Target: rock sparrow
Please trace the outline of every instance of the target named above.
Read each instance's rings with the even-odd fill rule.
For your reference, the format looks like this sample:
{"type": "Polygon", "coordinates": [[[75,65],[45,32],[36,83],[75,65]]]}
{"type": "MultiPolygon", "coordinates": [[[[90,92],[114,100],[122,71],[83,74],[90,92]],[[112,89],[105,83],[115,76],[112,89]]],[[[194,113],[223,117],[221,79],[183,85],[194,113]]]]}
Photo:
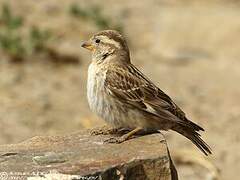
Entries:
{"type": "Polygon", "coordinates": [[[130,60],[129,51],[126,41],[119,32],[112,30],[104,30],[92,36],[90,40],[83,43],[82,46],[92,52],[92,61],[88,69],[87,96],[90,109],[103,119],[114,128],[128,128],[132,130],[123,136],[110,139],[109,142],[113,142],[120,143],[128,139],[141,130],[149,131],[168,130],[173,130],[181,134],[190,140],[206,155],[211,154],[210,148],[201,138],[199,132],[200,130],[204,131],[204,129],[187,118],[182,110],[174,103],[170,97],[161,90],[132,64],[130,60]]]}

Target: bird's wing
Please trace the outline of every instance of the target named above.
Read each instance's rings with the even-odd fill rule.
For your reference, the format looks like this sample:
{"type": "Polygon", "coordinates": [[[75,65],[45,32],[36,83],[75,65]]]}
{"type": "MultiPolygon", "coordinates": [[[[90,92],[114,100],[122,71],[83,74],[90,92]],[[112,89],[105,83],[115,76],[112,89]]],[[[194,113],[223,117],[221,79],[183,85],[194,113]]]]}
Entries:
{"type": "Polygon", "coordinates": [[[204,129],[186,118],[185,113],[173,102],[171,98],[156,86],[144,75],[133,65],[129,65],[127,66],[117,66],[107,70],[105,84],[104,84],[106,89],[109,94],[116,97],[121,101],[130,105],[138,109],[156,116],[163,120],[168,120],[173,121],[179,124],[193,128],[195,131],[204,130],[204,129]]]}
{"type": "Polygon", "coordinates": [[[141,73],[135,66],[131,65],[132,66],[116,67],[112,68],[107,71],[105,83],[105,87],[110,94],[116,96],[119,100],[132,105],[143,110],[156,115],[162,115],[162,113],[170,113],[179,118],[180,119],[184,119],[185,115],[183,111],[172,101],[170,97],[153,84],[150,80],[141,73]]]}

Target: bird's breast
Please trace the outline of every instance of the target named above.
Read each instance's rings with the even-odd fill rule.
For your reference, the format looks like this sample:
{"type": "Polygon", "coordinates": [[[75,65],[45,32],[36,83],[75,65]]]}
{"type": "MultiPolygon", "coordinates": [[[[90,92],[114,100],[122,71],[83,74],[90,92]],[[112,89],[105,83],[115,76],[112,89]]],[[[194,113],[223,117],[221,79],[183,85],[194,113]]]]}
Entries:
{"type": "Polygon", "coordinates": [[[106,77],[106,70],[105,70],[97,65],[92,63],[89,67],[88,71],[87,94],[88,101],[90,109],[108,123],[116,127],[133,127],[133,128],[137,126],[140,127],[146,127],[142,124],[145,123],[144,119],[141,113],[138,112],[134,109],[128,108],[130,107],[126,105],[110,95],[108,91],[107,93],[104,85],[106,77]]]}
{"type": "Polygon", "coordinates": [[[105,71],[100,67],[96,64],[93,64],[93,63],[89,66],[88,70],[88,74],[87,89],[87,97],[89,105],[91,110],[99,115],[101,115],[102,111],[103,111],[105,98],[104,97],[104,83],[106,76],[106,71],[105,71]]]}

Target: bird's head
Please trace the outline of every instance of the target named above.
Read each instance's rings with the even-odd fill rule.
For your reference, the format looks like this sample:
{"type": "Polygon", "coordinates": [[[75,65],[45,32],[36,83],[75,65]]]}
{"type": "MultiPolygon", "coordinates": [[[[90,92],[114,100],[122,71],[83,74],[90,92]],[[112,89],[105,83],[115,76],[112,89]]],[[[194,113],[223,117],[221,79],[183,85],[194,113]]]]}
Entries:
{"type": "Polygon", "coordinates": [[[91,51],[92,53],[93,60],[99,61],[103,61],[109,59],[111,59],[117,61],[126,61],[126,62],[130,61],[129,58],[129,50],[126,42],[122,35],[118,32],[114,30],[105,30],[95,34],[87,41],[82,44],[82,47],[87,49],[91,51]],[[116,58],[107,58],[109,57],[118,57],[116,58]]]}

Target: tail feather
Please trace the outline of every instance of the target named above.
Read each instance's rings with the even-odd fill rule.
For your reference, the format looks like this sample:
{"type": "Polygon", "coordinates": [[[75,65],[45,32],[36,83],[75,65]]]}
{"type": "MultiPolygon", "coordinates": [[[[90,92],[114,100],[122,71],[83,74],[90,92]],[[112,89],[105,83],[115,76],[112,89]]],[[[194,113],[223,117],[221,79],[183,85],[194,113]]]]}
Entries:
{"type": "Polygon", "coordinates": [[[193,127],[195,131],[204,131],[204,129],[202,127],[191,121],[185,117],[185,122],[186,122],[190,125],[188,126],[192,126],[193,127]]]}
{"type": "Polygon", "coordinates": [[[207,143],[202,140],[204,139],[202,139],[200,134],[197,132],[196,132],[197,130],[193,128],[189,128],[188,126],[179,125],[175,127],[174,126],[173,130],[181,134],[193,142],[206,156],[210,154],[212,154],[211,148],[207,144],[207,143]]]}
{"type": "Polygon", "coordinates": [[[208,154],[212,154],[211,149],[207,143],[203,141],[203,139],[199,136],[201,135],[195,135],[197,134],[193,135],[186,138],[190,139],[207,157],[208,154]]]}

